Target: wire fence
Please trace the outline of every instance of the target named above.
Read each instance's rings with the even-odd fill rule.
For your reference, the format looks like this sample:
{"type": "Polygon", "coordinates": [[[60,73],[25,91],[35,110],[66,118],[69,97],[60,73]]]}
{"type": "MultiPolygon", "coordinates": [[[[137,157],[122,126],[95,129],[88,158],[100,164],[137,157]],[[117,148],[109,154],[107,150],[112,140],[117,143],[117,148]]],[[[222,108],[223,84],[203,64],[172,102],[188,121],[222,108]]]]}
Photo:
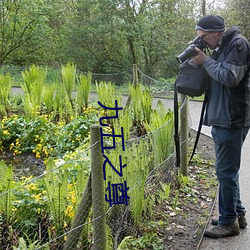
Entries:
{"type": "MultiPolygon", "coordinates": [[[[144,232],[137,226],[143,221],[155,217],[154,206],[161,198],[163,190],[161,186],[171,183],[173,177],[176,173],[175,164],[173,115],[168,121],[152,131],[140,137],[131,138],[124,142],[124,149],[121,142],[117,143],[115,148],[110,147],[103,153],[101,140],[100,127],[91,136],[93,140],[88,148],[75,153],[79,155],[78,160],[66,159],[54,161],[50,159],[42,166],[43,174],[20,179],[19,187],[12,188],[15,181],[14,171],[2,161],[0,168],[0,207],[1,211],[0,218],[0,243],[1,249],[61,249],[65,250],[72,249],[120,249],[131,238],[135,238],[144,232]],[[104,154],[108,156],[108,163],[104,168],[104,154]],[[105,172],[106,180],[102,179],[105,172]],[[126,164],[122,164],[123,159],[126,164]]],[[[151,86],[164,83],[153,79],[139,71],[142,83],[151,86]]],[[[107,81],[100,75],[96,75],[95,79],[99,81],[107,81]]],[[[185,99],[180,109],[186,109],[187,99],[185,99]]],[[[171,87],[165,88],[172,92],[171,87]]],[[[184,138],[182,145],[187,143],[184,138]]]]}
{"type": "MultiPolygon", "coordinates": [[[[173,95],[174,85],[174,79],[163,79],[157,80],[149,76],[143,72],[140,68],[136,67],[138,75],[138,81],[144,85],[150,88],[152,92],[156,95],[164,96],[165,95],[170,96],[168,95],[173,95]]],[[[134,82],[134,74],[133,68],[125,71],[109,74],[92,73],[92,84],[95,84],[97,82],[112,82],[118,86],[123,85],[127,86],[130,83],[134,82]]],[[[9,72],[15,81],[15,84],[18,86],[23,81],[22,74],[23,71],[28,70],[29,67],[24,67],[26,66],[21,67],[15,66],[3,65],[0,70],[0,74],[5,74],[9,72]]],[[[47,70],[47,79],[48,83],[59,82],[61,78],[60,73],[60,68],[51,66],[47,70]]],[[[88,74],[88,72],[77,71],[78,74],[88,74]]],[[[41,65],[44,69],[46,66],[41,65]]]]}

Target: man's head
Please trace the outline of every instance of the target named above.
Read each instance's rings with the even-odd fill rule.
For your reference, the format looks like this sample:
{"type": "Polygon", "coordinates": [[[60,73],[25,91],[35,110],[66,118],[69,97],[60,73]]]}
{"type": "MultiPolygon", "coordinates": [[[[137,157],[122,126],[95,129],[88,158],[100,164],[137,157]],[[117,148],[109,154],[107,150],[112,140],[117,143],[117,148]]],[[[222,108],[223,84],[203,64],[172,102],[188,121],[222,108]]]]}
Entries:
{"type": "Polygon", "coordinates": [[[208,15],[201,18],[200,18],[195,28],[197,35],[202,38],[206,41],[209,47],[209,48],[213,49],[217,47],[220,40],[224,33],[225,29],[224,19],[222,17],[213,15],[208,15]]]}

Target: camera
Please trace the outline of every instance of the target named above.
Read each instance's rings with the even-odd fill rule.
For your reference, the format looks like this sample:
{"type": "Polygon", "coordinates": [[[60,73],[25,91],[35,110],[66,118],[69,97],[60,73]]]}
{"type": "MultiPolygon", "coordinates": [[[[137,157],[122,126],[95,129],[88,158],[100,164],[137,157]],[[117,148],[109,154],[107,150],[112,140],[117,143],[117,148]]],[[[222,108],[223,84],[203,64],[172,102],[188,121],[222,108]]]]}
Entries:
{"type": "Polygon", "coordinates": [[[207,48],[207,44],[201,37],[197,36],[183,52],[177,56],[177,59],[179,63],[182,63],[189,58],[199,54],[195,51],[195,47],[200,48],[198,49],[202,50],[206,48],[207,48]]]}

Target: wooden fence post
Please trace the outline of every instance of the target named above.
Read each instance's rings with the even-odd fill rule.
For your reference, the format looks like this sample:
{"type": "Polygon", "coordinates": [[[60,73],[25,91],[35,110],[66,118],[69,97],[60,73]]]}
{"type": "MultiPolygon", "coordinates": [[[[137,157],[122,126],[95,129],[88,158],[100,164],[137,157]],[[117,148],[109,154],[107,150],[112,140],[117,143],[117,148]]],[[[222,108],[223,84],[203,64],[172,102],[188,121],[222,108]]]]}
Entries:
{"type": "Polygon", "coordinates": [[[100,130],[101,126],[99,125],[92,125],[90,129],[91,145],[91,164],[92,186],[92,194],[93,216],[93,223],[94,241],[93,250],[106,250],[106,227],[105,204],[105,191],[103,173],[103,161],[101,143],[101,134],[100,130]]]}
{"type": "Polygon", "coordinates": [[[133,64],[133,84],[136,86],[138,83],[138,74],[137,65],[135,64],[133,64]]]}

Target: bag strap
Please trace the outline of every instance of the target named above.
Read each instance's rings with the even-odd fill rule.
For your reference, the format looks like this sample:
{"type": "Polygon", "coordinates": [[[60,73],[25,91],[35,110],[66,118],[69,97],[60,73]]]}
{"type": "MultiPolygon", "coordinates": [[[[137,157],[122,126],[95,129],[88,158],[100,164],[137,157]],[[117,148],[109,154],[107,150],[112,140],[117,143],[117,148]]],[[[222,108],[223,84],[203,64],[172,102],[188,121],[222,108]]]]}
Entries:
{"type": "Polygon", "coordinates": [[[198,129],[196,135],[196,137],[192,153],[190,157],[189,164],[192,162],[192,159],[195,153],[198,143],[202,127],[203,119],[205,111],[207,100],[207,91],[206,89],[205,94],[204,101],[203,101],[200,117],[198,129]]]}
{"type": "Polygon", "coordinates": [[[176,167],[180,168],[180,147],[179,132],[179,128],[178,130],[179,125],[179,121],[178,104],[178,95],[176,85],[177,79],[174,84],[174,122],[175,132],[174,137],[176,153],[176,167]]]}

